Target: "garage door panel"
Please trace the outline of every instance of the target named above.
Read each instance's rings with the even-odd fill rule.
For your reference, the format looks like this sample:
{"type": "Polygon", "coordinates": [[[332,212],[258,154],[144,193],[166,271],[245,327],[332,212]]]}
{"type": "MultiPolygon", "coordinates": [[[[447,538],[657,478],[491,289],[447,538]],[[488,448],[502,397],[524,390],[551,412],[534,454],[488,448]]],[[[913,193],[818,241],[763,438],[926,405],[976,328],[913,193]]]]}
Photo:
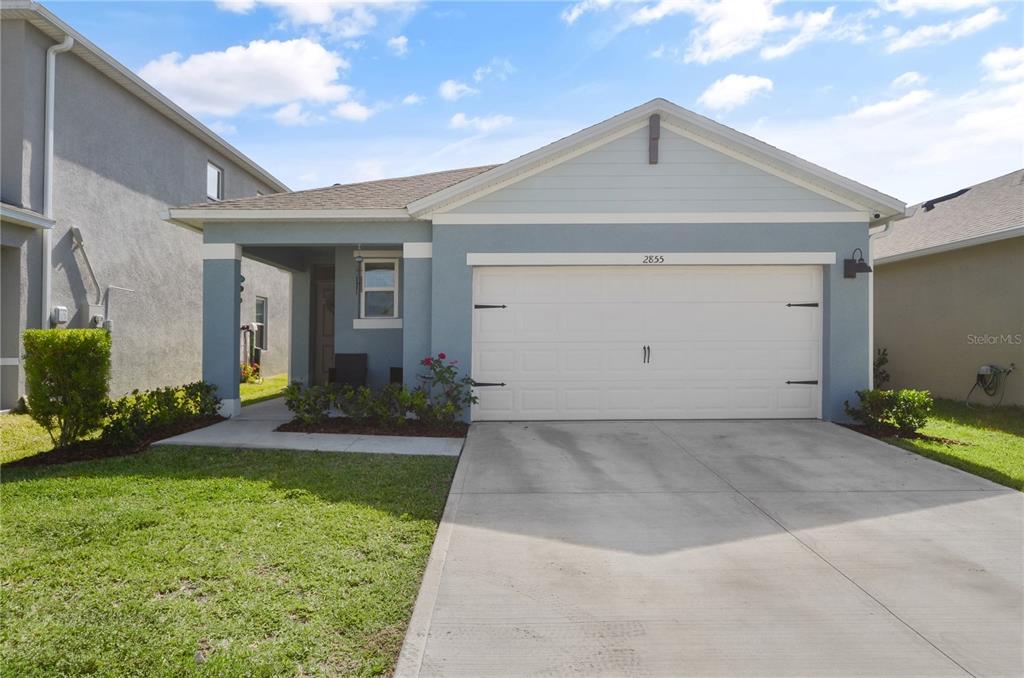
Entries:
{"type": "Polygon", "coordinates": [[[808,266],[666,266],[662,267],[605,267],[477,268],[474,274],[474,302],[507,305],[504,309],[474,310],[473,377],[480,382],[505,382],[507,386],[476,389],[481,402],[473,408],[473,419],[755,418],[820,416],[820,389],[815,385],[787,385],[785,381],[816,381],[820,374],[821,307],[786,307],[786,303],[819,303],[821,295],[821,267],[808,266]],[[644,346],[651,347],[646,362],[644,346]]]}

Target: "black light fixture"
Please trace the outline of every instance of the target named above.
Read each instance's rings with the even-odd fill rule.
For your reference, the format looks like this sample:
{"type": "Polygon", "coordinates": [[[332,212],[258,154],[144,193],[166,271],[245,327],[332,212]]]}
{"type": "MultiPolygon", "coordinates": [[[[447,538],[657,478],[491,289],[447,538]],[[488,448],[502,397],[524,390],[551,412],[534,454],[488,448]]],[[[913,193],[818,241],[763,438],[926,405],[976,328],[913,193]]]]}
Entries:
{"type": "Polygon", "coordinates": [[[361,293],[362,271],[362,266],[364,259],[359,248],[355,257],[355,285],[357,294],[361,293]]]}
{"type": "Polygon", "coordinates": [[[858,273],[868,273],[872,272],[872,268],[866,263],[863,257],[863,253],[860,248],[856,248],[853,252],[852,257],[844,260],[844,278],[856,278],[858,273]]]}

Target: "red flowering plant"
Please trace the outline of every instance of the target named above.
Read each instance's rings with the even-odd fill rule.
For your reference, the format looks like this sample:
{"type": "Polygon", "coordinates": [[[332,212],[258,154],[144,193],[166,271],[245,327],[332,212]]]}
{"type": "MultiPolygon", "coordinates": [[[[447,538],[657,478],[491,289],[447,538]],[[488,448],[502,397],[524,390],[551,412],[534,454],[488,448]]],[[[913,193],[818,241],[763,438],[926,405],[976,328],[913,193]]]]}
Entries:
{"type": "Polygon", "coordinates": [[[479,401],[472,391],[474,381],[468,376],[459,377],[458,360],[448,360],[445,353],[441,352],[434,356],[427,356],[421,361],[421,365],[426,368],[426,373],[418,376],[423,383],[420,389],[426,397],[413,399],[413,406],[417,418],[430,425],[449,426],[456,422],[466,407],[479,401]]]}
{"type": "Polygon", "coordinates": [[[262,381],[261,377],[260,364],[253,362],[249,363],[243,363],[240,369],[241,383],[259,383],[262,381]]]}

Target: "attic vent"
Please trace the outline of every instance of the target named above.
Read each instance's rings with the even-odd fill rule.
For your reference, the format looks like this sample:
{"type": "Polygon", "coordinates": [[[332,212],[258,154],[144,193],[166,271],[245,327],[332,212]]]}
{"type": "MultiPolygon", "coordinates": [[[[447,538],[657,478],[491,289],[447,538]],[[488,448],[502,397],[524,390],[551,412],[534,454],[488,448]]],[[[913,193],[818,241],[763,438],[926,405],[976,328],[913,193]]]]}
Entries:
{"type": "Polygon", "coordinates": [[[939,203],[954,199],[968,192],[971,188],[965,188],[955,192],[927,201],[922,204],[924,211],[931,211],[939,203]]]}

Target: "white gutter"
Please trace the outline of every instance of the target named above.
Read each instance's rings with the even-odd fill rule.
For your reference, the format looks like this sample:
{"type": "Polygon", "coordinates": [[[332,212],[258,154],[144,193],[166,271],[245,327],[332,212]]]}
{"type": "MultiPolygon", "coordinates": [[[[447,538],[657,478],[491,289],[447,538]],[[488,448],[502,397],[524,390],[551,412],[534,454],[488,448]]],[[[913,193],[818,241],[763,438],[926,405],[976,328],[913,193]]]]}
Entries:
{"type": "MultiPolygon", "coordinates": [[[[874,331],[874,283],[875,273],[873,272],[868,276],[869,294],[868,306],[869,318],[869,364],[868,381],[869,389],[874,389],[874,364],[875,354],[874,331]]],[[[888,236],[892,233],[892,220],[888,220],[879,227],[869,230],[868,255],[868,265],[874,270],[874,260],[873,247],[875,240],[888,236]]]]}
{"type": "MultiPolygon", "coordinates": [[[[43,204],[43,217],[53,221],[54,109],[56,54],[70,50],[74,44],[74,39],[66,35],[62,43],[49,47],[46,56],[46,77],[44,151],[43,204]]],[[[51,229],[42,230],[42,281],[41,326],[45,329],[50,326],[51,278],[51,229]]]]}

